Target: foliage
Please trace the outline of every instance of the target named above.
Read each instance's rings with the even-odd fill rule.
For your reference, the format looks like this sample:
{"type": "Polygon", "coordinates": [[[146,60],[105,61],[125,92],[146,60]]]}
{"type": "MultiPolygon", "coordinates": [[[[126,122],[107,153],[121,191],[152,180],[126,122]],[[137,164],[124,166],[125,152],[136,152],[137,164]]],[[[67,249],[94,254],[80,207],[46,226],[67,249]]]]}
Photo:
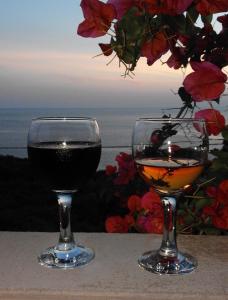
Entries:
{"type": "MultiPolygon", "coordinates": [[[[77,33],[82,36],[95,38],[106,35],[110,40],[106,43],[99,43],[103,55],[108,56],[113,55],[111,62],[117,57],[119,64],[125,67],[124,77],[128,76],[133,77],[135,69],[141,57],[145,57],[149,66],[153,65],[157,60],[162,59],[165,55],[169,55],[166,61],[162,63],[175,70],[180,69],[185,70],[188,65],[193,70],[185,78],[177,93],[182,101],[180,109],[175,118],[184,117],[190,112],[191,117],[196,109],[194,119],[205,119],[208,134],[216,136],[222,134],[224,139],[223,149],[211,151],[214,156],[213,164],[207,169],[201,182],[184,197],[179,201],[178,230],[183,233],[224,233],[228,228],[228,165],[228,128],[225,124],[225,118],[219,111],[214,109],[213,103],[220,103],[220,99],[225,90],[227,79],[225,68],[228,64],[228,13],[228,0],[109,0],[105,2],[98,0],[81,0],[81,6],[85,19],[78,27],[77,33]],[[199,103],[207,101],[209,108],[200,109],[199,103]],[[216,29],[214,23],[220,24],[221,29],[216,29]]],[[[161,206],[157,195],[153,190],[149,191],[137,175],[132,158],[126,154],[122,153],[117,158],[118,170],[112,166],[106,166],[106,176],[112,179],[112,188],[114,193],[118,198],[122,213],[111,216],[106,220],[106,230],[110,232],[126,232],[130,231],[143,232],[161,232],[163,217],[161,213],[161,206]]],[[[155,140],[160,137],[154,135],[155,140]]]]}
{"type": "Polygon", "coordinates": [[[165,54],[170,56],[165,63],[172,69],[185,69],[189,64],[193,71],[184,78],[183,85],[178,92],[182,102],[182,107],[176,117],[184,117],[189,110],[193,111],[198,106],[199,102],[207,101],[214,113],[205,109],[201,116],[208,122],[214,121],[219,129],[208,133],[218,135],[225,126],[225,121],[217,117],[218,112],[213,107],[213,102],[219,102],[227,81],[227,76],[224,69],[228,64],[228,15],[223,13],[228,11],[228,0],[163,0],[159,1],[153,0],[109,0],[105,3],[99,0],[81,0],[81,6],[85,20],[78,27],[77,33],[84,37],[90,37],[94,38],[106,35],[111,38],[107,44],[99,43],[104,56],[114,55],[111,61],[116,57],[125,68],[124,76],[134,76],[133,72],[141,57],[147,57],[147,65],[152,65],[165,54]],[[221,29],[216,31],[214,27],[215,21],[221,25],[221,29]]]}
{"type": "MultiPolygon", "coordinates": [[[[136,172],[134,172],[135,168],[131,155],[125,153],[121,153],[117,156],[118,168],[111,166],[106,166],[106,176],[112,181],[112,191],[117,198],[111,201],[117,201],[115,211],[110,210],[110,216],[107,217],[105,224],[106,232],[137,232],[162,233],[163,223],[163,210],[159,196],[152,188],[148,188],[136,172]],[[123,164],[124,166],[124,174],[126,177],[123,176],[123,164]],[[135,174],[133,177],[129,174],[135,174]]],[[[228,152],[222,151],[216,151],[213,153],[218,154],[212,165],[208,166],[200,180],[185,193],[178,201],[177,220],[177,229],[179,233],[188,234],[228,234],[228,179],[226,179],[228,170],[228,152]]]]}

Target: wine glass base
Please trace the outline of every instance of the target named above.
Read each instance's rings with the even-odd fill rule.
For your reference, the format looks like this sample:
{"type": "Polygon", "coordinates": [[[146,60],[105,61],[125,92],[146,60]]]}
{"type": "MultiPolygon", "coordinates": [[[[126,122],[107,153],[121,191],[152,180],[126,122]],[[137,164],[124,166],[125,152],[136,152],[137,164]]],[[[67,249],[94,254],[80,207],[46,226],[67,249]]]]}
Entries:
{"type": "Polygon", "coordinates": [[[86,265],[93,259],[95,255],[93,250],[80,245],[78,245],[67,251],[57,250],[56,247],[51,247],[47,249],[43,252],[41,254],[38,258],[38,262],[43,266],[50,268],[68,269],[72,269],[80,267],[86,265]]]}
{"type": "Polygon", "coordinates": [[[188,254],[179,252],[178,253],[177,257],[167,257],[160,255],[158,251],[148,251],[141,256],[138,261],[139,265],[140,266],[146,270],[156,274],[169,274],[173,275],[184,274],[192,272],[197,266],[197,261],[195,258],[188,254]]]}

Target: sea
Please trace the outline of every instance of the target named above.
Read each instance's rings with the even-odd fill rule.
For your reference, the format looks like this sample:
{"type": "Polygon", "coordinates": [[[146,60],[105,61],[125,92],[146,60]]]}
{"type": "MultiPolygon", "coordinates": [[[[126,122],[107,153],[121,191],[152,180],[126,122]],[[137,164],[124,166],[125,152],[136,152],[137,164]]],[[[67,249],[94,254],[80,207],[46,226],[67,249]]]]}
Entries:
{"type": "Polygon", "coordinates": [[[108,164],[115,165],[115,157],[121,152],[131,152],[131,145],[132,131],[135,121],[140,117],[157,117],[162,116],[163,112],[161,108],[0,108],[0,155],[11,155],[23,158],[27,157],[27,136],[29,127],[32,119],[39,117],[75,117],[77,116],[92,117],[96,118],[100,129],[102,144],[102,154],[99,169],[103,168],[108,164]]]}
{"type": "Polygon", "coordinates": [[[23,158],[27,157],[27,136],[29,127],[32,119],[39,117],[67,117],[86,116],[96,118],[100,129],[102,144],[102,154],[99,169],[103,169],[108,164],[116,165],[115,158],[120,152],[131,152],[131,144],[132,132],[136,119],[143,117],[160,117],[164,114],[170,114],[175,115],[176,112],[171,110],[152,107],[140,108],[131,107],[125,108],[100,108],[95,108],[0,108],[0,155],[11,155],[23,158]]]}

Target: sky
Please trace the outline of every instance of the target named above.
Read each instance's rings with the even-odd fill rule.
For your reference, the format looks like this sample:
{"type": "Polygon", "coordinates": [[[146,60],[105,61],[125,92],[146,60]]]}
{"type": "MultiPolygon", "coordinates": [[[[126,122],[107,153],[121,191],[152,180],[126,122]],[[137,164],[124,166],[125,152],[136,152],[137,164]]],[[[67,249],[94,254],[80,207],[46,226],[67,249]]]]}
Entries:
{"type": "Polygon", "coordinates": [[[83,19],[79,0],[0,0],[0,107],[129,107],[175,107],[180,105],[180,101],[176,93],[184,78],[182,72],[169,69],[159,61],[151,67],[147,66],[145,58],[141,60],[136,70],[134,79],[125,79],[121,76],[125,70],[120,68],[117,59],[107,66],[111,58],[102,56],[95,58],[93,57],[101,52],[98,43],[110,40],[105,38],[88,39],[76,35],[78,25],[83,19]]]}

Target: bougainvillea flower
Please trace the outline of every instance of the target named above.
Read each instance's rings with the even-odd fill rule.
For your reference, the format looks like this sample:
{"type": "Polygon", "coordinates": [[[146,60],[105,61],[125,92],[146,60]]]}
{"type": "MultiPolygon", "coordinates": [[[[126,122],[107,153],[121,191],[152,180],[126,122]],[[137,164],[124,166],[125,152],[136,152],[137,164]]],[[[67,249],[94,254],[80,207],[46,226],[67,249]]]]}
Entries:
{"type": "Polygon", "coordinates": [[[103,53],[103,55],[108,56],[112,54],[113,50],[111,44],[109,44],[99,43],[99,45],[103,53]]]}
{"type": "Polygon", "coordinates": [[[226,205],[228,205],[228,179],[226,179],[222,181],[219,185],[216,197],[216,200],[220,203],[226,205]]]}
{"type": "Polygon", "coordinates": [[[224,179],[219,185],[210,195],[212,199],[213,197],[213,201],[210,205],[203,208],[203,212],[204,216],[212,218],[211,219],[212,224],[217,228],[222,229],[228,230],[228,179],[224,179]]]}
{"type": "Polygon", "coordinates": [[[213,100],[219,98],[222,93],[224,92],[225,88],[225,83],[227,80],[227,75],[222,72],[217,66],[209,62],[191,62],[191,67],[195,71],[187,75],[183,83],[185,89],[192,97],[196,101],[213,100]]]}
{"type": "Polygon", "coordinates": [[[146,2],[148,12],[149,12],[153,14],[158,14],[163,13],[161,14],[176,15],[181,14],[191,5],[194,0],[159,0],[161,1],[153,0],[145,0],[145,4],[146,2]]]}
{"type": "Polygon", "coordinates": [[[178,39],[181,43],[183,46],[187,46],[191,39],[189,36],[182,34],[181,33],[178,37],[178,39]]]}
{"type": "Polygon", "coordinates": [[[135,195],[131,195],[128,199],[128,204],[127,202],[128,208],[130,211],[131,212],[133,213],[141,210],[142,206],[141,208],[141,198],[139,196],[135,195]]]}
{"type": "Polygon", "coordinates": [[[141,56],[147,58],[147,64],[150,65],[151,65],[157,60],[164,54],[169,50],[169,44],[167,39],[163,32],[159,32],[155,34],[151,40],[145,42],[142,47],[141,50],[141,56]]]}
{"type": "Polygon", "coordinates": [[[133,180],[136,173],[136,170],[134,161],[131,155],[127,154],[128,153],[121,152],[118,156],[117,154],[116,160],[118,164],[118,175],[116,179],[115,177],[114,183],[118,185],[123,185],[127,184],[132,180],[133,180]]]}
{"type": "MultiPolygon", "coordinates": [[[[212,63],[220,67],[221,68],[225,67],[228,63],[228,50],[224,49],[216,48],[218,49],[214,49],[213,51],[209,53],[205,53],[205,56],[204,54],[203,59],[212,63]]],[[[225,36],[226,36],[226,33],[224,33],[224,38],[227,39],[225,36]]],[[[222,34],[221,36],[220,34],[220,38],[223,38],[222,34]]],[[[228,45],[228,42],[227,43],[228,45]]]]}
{"type": "Polygon", "coordinates": [[[208,48],[214,41],[214,30],[212,25],[207,23],[206,23],[201,30],[200,34],[194,37],[195,51],[199,56],[205,53],[205,49],[209,49],[208,48]]]}
{"type": "Polygon", "coordinates": [[[145,226],[146,220],[147,217],[144,215],[139,215],[136,221],[136,227],[139,232],[146,232],[145,226]]]}
{"type": "Polygon", "coordinates": [[[144,195],[141,200],[141,204],[142,208],[143,208],[147,211],[149,211],[159,215],[160,216],[162,209],[162,204],[160,198],[160,197],[155,191],[151,189],[150,191],[145,194],[144,195]]]}
{"type": "Polygon", "coordinates": [[[200,14],[204,15],[208,15],[221,12],[227,12],[228,10],[228,1],[226,0],[199,0],[196,6],[196,9],[200,14]]]}
{"type": "Polygon", "coordinates": [[[203,207],[203,214],[204,218],[206,215],[206,217],[210,216],[208,217],[216,216],[216,211],[219,206],[217,202],[215,201],[217,200],[213,200],[213,203],[212,201],[211,205],[203,207]]]}
{"type": "Polygon", "coordinates": [[[226,207],[221,207],[216,211],[216,215],[212,216],[212,222],[214,226],[220,229],[228,230],[228,206],[224,206],[226,207]]]}
{"type": "Polygon", "coordinates": [[[163,230],[163,226],[164,220],[163,216],[157,216],[152,214],[148,214],[146,215],[140,215],[137,219],[136,226],[138,230],[138,231],[142,232],[153,233],[161,234],[163,230]]]}
{"type": "Polygon", "coordinates": [[[124,216],[124,219],[126,223],[128,226],[128,228],[132,227],[135,225],[135,221],[134,217],[130,214],[128,214],[124,216]]]}
{"type": "MultiPolygon", "coordinates": [[[[203,109],[205,110],[201,110],[195,113],[195,119],[197,120],[204,119],[206,123],[206,128],[208,135],[217,135],[222,131],[225,126],[225,119],[223,115],[218,111],[214,109],[203,109]]],[[[197,127],[197,124],[194,124],[195,128],[200,131],[197,127]]]]}
{"type": "Polygon", "coordinates": [[[216,19],[222,24],[223,28],[223,30],[228,29],[228,13],[227,15],[221,16],[220,16],[216,19]]]}
{"type": "Polygon", "coordinates": [[[120,20],[128,10],[132,7],[137,7],[141,9],[142,7],[143,9],[143,0],[108,0],[107,4],[108,3],[111,4],[115,7],[117,14],[117,19],[120,20]]]}
{"type": "Polygon", "coordinates": [[[161,234],[163,231],[163,218],[159,216],[148,215],[146,218],[144,225],[145,231],[148,233],[152,233],[161,234]]]}
{"type": "Polygon", "coordinates": [[[204,207],[203,209],[203,213],[205,216],[209,216],[211,219],[212,224],[217,228],[227,230],[228,228],[228,206],[224,206],[218,205],[218,204],[214,199],[214,201],[211,206],[204,207]]]}
{"type": "Polygon", "coordinates": [[[112,216],[108,218],[107,217],[105,224],[106,231],[109,233],[127,233],[128,231],[128,225],[126,221],[123,217],[119,216],[112,216]]]}
{"type": "Polygon", "coordinates": [[[85,20],[81,23],[79,24],[77,32],[80,36],[87,37],[93,37],[93,38],[105,35],[109,29],[111,25],[111,23],[116,16],[116,13],[115,8],[113,5],[104,3],[98,0],[82,0],[81,2],[81,6],[85,20]]]}
{"type": "Polygon", "coordinates": [[[172,53],[170,57],[169,58],[166,63],[170,68],[179,69],[182,65],[185,66],[186,66],[187,62],[187,59],[185,57],[185,48],[181,47],[174,47],[176,48],[172,49],[172,53]]]}
{"type": "Polygon", "coordinates": [[[207,187],[205,191],[208,196],[212,198],[215,198],[217,193],[217,187],[212,186],[208,186],[210,187],[207,187]]]}
{"type": "Polygon", "coordinates": [[[110,176],[116,173],[117,167],[116,166],[108,165],[107,165],[105,169],[105,172],[107,176],[110,176]]]}

